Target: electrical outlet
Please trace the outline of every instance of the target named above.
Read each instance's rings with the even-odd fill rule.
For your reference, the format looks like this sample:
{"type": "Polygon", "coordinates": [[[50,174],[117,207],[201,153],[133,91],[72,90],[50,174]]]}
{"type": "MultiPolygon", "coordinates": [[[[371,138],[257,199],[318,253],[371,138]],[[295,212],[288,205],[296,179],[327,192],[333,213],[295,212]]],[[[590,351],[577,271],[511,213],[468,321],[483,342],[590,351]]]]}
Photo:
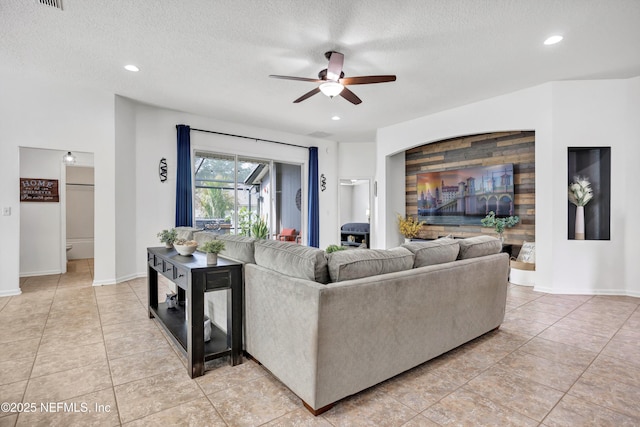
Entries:
{"type": "Polygon", "coordinates": [[[11,214],[11,207],[4,207],[2,211],[3,216],[10,216],[11,214]]]}

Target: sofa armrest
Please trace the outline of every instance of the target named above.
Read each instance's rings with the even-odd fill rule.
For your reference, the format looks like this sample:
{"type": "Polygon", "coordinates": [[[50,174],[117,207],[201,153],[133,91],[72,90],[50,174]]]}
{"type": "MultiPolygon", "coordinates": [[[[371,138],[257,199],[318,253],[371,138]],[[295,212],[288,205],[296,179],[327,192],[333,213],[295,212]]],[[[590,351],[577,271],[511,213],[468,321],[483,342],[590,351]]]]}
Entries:
{"type": "Polygon", "coordinates": [[[245,269],[245,331],[247,352],[259,361],[301,398],[307,403],[315,400],[318,342],[318,307],[320,291],[327,286],[313,281],[286,276],[255,264],[246,264],[245,269]]]}

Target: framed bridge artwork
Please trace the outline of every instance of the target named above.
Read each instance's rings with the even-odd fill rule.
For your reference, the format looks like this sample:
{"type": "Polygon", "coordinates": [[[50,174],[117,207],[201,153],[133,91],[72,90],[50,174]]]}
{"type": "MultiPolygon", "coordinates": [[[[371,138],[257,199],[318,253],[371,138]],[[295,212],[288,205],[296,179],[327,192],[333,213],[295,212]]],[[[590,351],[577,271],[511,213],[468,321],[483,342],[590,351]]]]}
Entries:
{"type": "Polygon", "coordinates": [[[495,165],[417,174],[417,192],[418,220],[430,225],[480,225],[482,219],[491,211],[495,212],[497,217],[505,217],[514,215],[514,179],[513,164],[495,165]]]}

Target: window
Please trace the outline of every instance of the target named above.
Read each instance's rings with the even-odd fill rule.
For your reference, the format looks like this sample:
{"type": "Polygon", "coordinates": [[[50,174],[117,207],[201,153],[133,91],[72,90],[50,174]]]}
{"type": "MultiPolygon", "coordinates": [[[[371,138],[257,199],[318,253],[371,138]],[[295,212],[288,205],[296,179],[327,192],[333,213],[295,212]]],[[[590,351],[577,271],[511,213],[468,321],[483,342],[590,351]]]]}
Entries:
{"type": "Polygon", "coordinates": [[[295,228],[299,233],[301,226],[301,165],[278,163],[269,160],[203,152],[196,152],[194,168],[195,182],[194,202],[196,227],[219,234],[229,233],[250,236],[255,234],[254,226],[260,222],[266,224],[268,231],[266,238],[274,237],[284,228],[295,228]]]}

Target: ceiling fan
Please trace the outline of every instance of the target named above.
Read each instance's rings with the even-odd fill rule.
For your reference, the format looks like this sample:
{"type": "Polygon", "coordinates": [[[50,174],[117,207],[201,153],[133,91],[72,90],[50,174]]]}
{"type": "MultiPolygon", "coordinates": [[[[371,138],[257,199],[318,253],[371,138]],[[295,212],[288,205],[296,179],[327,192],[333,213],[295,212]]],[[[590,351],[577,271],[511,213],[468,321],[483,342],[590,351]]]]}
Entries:
{"type": "Polygon", "coordinates": [[[320,92],[332,98],[339,95],[355,105],[359,104],[363,101],[345,86],[352,85],[392,82],[396,80],[396,75],[380,75],[372,76],[344,77],[343,67],[344,55],[341,53],[333,51],[327,51],[325,56],[329,62],[327,68],[320,71],[317,79],[310,78],[276,75],[271,75],[268,77],[283,79],[309,82],[322,83],[317,87],[292,102],[297,103],[303,101],[320,92]]]}

